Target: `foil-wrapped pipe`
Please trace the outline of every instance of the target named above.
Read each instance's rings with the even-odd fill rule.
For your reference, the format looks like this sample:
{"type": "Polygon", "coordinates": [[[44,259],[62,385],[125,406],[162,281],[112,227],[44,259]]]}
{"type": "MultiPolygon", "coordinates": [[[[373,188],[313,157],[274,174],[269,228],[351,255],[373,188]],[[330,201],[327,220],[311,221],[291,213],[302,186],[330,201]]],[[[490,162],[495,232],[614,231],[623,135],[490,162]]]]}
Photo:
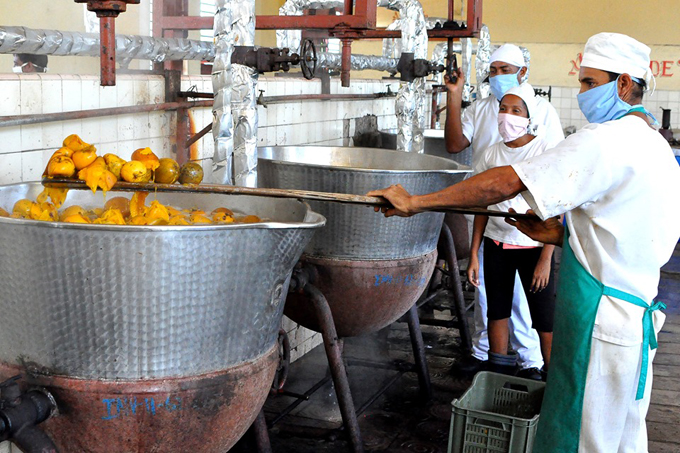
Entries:
{"type": "Polygon", "coordinates": [[[216,10],[214,24],[215,55],[212,73],[212,78],[214,95],[213,112],[213,135],[215,143],[212,167],[211,182],[223,184],[232,184],[233,131],[234,127],[231,107],[232,85],[232,69],[231,58],[234,48],[234,38],[232,26],[232,2],[228,0],[216,0],[216,10]]]}
{"type": "MultiPolygon", "coordinates": [[[[335,8],[340,10],[344,9],[344,0],[287,0],[279,9],[279,15],[283,16],[302,15],[304,9],[328,9],[335,8]]],[[[277,42],[277,47],[282,48],[289,48],[293,52],[299,52],[301,41],[301,30],[276,30],[277,42]]]]}
{"type": "Polygon", "coordinates": [[[461,67],[465,80],[462,95],[462,101],[467,102],[471,102],[472,93],[473,89],[470,82],[472,62],[473,47],[471,38],[461,38],[461,67]]]}
{"type": "MultiPolygon", "coordinates": [[[[422,132],[425,126],[425,112],[426,104],[425,99],[424,78],[418,78],[412,82],[401,82],[396,102],[397,125],[398,129],[397,138],[397,150],[422,153],[424,140],[422,132]]],[[[427,59],[427,25],[421,4],[416,0],[379,0],[378,5],[399,12],[401,21],[401,37],[402,52],[413,53],[415,59],[427,59]]]]}
{"type": "MultiPolygon", "coordinates": [[[[0,26],[0,54],[13,54],[17,53],[38,54],[60,56],[87,56],[98,57],[100,53],[100,34],[37,29],[17,26],[0,26]]],[[[143,36],[116,34],[116,58],[123,62],[133,59],[142,59],[160,62],[171,60],[213,60],[215,52],[213,44],[209,42],[177,38],[158,38],[143,36]]]]}
{"type": "MultiPolygon", "coordinates": [[[[383,41],[383,56],[394,58],[398,58],[401,54],[401,38],[385,38],[383,41]]],[[[432,29],[438,25],[442,25],[448,20],[444,18],[430,17],[425,17],[427,30],[432,29]]],[[[401,30],[401,18],[397,18],[385,28],[388,30],[401,30]]],[[[379,0],[379,7],[381,5],[379,0]]]]}
{"type": "MultiPolygon", "coordinates": [[[[391,58],[399,58],[401,54],[402,49],[401,42],[401,38],[384,38],[383,41],[383,56],[391,58]]],[[[401,18],[397,18],[385,28],[388,30],[401,30],[401,24],[402,20],[401,18]]]]}
{"type": "Polygon", "coordinates": [[[487,26],[483,25],[480,30],[477,47],[475,66],[477,85],[477,99],[482,99],[488,97],[490,93],[490,87],[488,83],[484,81],[488,75],[490,63],[491,49],[489,30],[487,26]]]}
{"type": "MultiPolygon", "coordinates": [[[[249,67],[238,64],[232,64],[232,86],[231,109],[234,122],[233,159],[233,176],[235,185],[250,187],[257,187],[257,130],[258,126],[257,95],[258,71],[249,67]]],[[[255,36],[255,0],[232,0],[232,20],[234,43],[243,46],[254,46],[255,36]]]]}
{"type": "Polygon", "coordinates": [[[522,79],[522,83],[528,80],[530,71],[530,63],[531,57],[530,52],[527,48],[520,46],[524,59],[525,63],[527,69],[525,74],[522,79]]]}
{"type": "MultiPolygon", "coordinates": [[[[351,54],[351,70],[373,70],[389,72],[393,74],[397,72],[398,59],[372,55],[351,54]]],[[[317,65],[322,68],[331,69],[341,69],[341,54],[324,52],[317,55],[318,60],[317,65]]]]}
{"type": "Polygon", "coordinates": [[[379,0],[378,5],[399,12],[401,21],[400,25],[403,52],[413,52],[416,59],[420,59],[427,58],[427,45],[428,41],[427,32],[427,22],[425,19],[422,6],[418,0],[379,0]]]}

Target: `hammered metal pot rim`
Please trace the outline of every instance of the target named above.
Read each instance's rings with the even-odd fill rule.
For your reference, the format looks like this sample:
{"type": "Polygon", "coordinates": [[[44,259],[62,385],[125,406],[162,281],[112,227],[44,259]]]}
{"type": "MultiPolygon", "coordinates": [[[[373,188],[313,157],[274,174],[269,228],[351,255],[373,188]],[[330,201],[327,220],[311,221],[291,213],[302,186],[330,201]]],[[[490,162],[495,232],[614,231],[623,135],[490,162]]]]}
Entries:
{"type": "Polygon", "coordinates": [[[68,229],[128,232],[133,231],[162,232],[171,231],[175,232],[188,231],[215,231],[245,229],[282,229],[293,228],[297,229],[314,228],[318,228],[324,226],[326,222],[325,217],[313,211],[309,211],[309,217],[312,223],[308,222],[264,222],[249,224],[202,225],[153,226],[137,225],[117,225],[95,224],[81,224],[47,221],[42,221],[26,219],[19,219],[0,217],[0,225],[20,225],[33,226],[47,228],[68,229]]]}
{"type": "MultiPolygon", "coordinates": [[[[323,227],[326,223],[326,217],[312,210],[308,203],[299,199],[295,201],[306,207],[306,214],[303,222],[286,222],[276,221],[252,223],[216,225],[212,224],[194,225],[168,225],[160,226],[138,225],[81,224],[50,221],[43,221],[5,217],[0,217],[0,228],[4,225],[16,225],[73,230],[109,231],[126,232],[148,232],[215,231],[249,229],[302,229],[323,227]]],[[[41,181],[33,181],[1,185],[0,187],[27,186],[39,183],[41,181]]],[[[274,197],[258,196],[257,198],[276,198],[274,197]]],[[[228,195],[236,197],[249,195],[228,195]]]]}
{"type": "Polygon", "coordinates": [[[324,164],[301,162],[292,162],[288,160],[280,160],[273,157],[267,157],[263,155],[268,150],[273,150],[298,149],[328,151],[340,149],[347,150],[368,150],[372,153],[377,154],[377,153],[392,154],[396,158],[399,154],[403,155],[404,151],[389,150],[380,148],[347,147],[293,145],[289,146],[262,147],[258,148],[258,159],[267,160],[277,164],[295,167],[307,167],[329,169],[334,171],[355,173],[356,172],[378,174],[408,174],[431,173],[445,174],[470,173],[471,168],[465,165],[459,164],[451,160],[435,156],[419,153],[425,160],[438,161],[444,167],[456,164],[457,168],[415,169],[382,169],[348,166],[341,166],[330,164],[324,164]]]}

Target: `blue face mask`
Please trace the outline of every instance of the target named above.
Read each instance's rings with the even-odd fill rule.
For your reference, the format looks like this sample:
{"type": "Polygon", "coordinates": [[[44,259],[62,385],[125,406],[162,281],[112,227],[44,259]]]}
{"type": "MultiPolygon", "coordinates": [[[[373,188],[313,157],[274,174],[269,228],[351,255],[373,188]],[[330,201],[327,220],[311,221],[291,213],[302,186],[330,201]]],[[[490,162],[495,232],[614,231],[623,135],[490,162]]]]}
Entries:
{"type": "Polygon", "coordinates": [[[507,91],[514,87],[519,86],[519,82],[517,78],[517,73],[513,74],[502,74],[491,77],[489,79],[490,88],[494,96],[499,100],[504,96],[507,91]]]}
{"type": "Polygon", "coordinates": [[[619,98],[617,85],[617,80],[608,83],[591,89],[577,95],[578,104],[580,109],[590,123],[601,123],[619,118],[623,116],[631,110],[632,106],[619,98]]]}

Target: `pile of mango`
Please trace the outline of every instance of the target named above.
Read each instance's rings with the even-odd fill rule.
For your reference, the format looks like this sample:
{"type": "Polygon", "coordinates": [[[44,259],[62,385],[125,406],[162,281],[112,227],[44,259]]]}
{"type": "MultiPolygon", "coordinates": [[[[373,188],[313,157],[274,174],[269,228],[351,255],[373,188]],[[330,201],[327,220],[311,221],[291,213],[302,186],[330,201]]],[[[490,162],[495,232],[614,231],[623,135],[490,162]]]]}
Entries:
{"type": "Polygon", "coordinates": [[[127,162],[114,154],[108,153],[103,156],[98,156],[96,148],[92,145],[84,142],[78,135],[72,134],[64,140],[63,147],[53,153],[47,165],[44,175],[51,178],[76,178],[83,181],[95,192],[98,187],[104,192],[109,191],[119,179],[133,183],[141,183],[154,182],[166,184],[172,184],[178,181],[182,184],[199,184],[203,178],[203,171],[200,165],[193,162],[189,162],[180,167],[175,160],[168,158],[159,159],[150,148],[140,148],[133,152],[131,160],[127,162]]]}
{"type": "Polygon", "coordinates": [[[165,205],[156,200],[152,201],[149,206],[145,205],[148,192],[135,192],[130,199],[123,197],[114,197],[107,201],[103,208],[86,209],[77,205],[72,205],[61,210],[53,203],[47,201],[47,195],[44,191],[35,202],[27,199],[16,201],[11,214],[0,208],[0,216],[47,221],[59,221],[69,223],[121,225],[149,225],[153,226],[174,225],[200,225],[215,224],[219,225],[239,223],[257,223],[262,221],[258,216],[250,215],[239,215],[227,208],[221,206],[209,213],[203,210],[195,209],[180,209],[165,205]]]}
{"type": "MultiPolygon", "coordinates": [[[[121,225],[185,225],[251,223],[262,222],[259,217],[252,215],[239,215],[224,207],[218,208],[209,213],[198,209],[180,209],[164,205],[155,199],[148,207],[145,203],[149,192],[135,192],[130,199],[118,196],[107,201],[103,208],[86,209],[75,204],[60,210],[67,197],[68,189],[45,188],[35,201],[24,199],[15,202],[11,214],[0,207],[0,216],[45,221],[59,221],[69,223],[121,225]]],[[[153,182],[167,184],[178,182],[185,184],[200,184],[204,175],[200,165],[190,162],[181,167],[171,158],[158,158],[148,147],[135,150],[130,161],[126,161],[113,154],[97,156],[95,147],[74,134],[65,139],[62,147],[51,156],[43,176],[50,178],[76,178],[83,181],[95,193],[98,187],[106,194],[119,179],[133,183],[153,182]]]]}

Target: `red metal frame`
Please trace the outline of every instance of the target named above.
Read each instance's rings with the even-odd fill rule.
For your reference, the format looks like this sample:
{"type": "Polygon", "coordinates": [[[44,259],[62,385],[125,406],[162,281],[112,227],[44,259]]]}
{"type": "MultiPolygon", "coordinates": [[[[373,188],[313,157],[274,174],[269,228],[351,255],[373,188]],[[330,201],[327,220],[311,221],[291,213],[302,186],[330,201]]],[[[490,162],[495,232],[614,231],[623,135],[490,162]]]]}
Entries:
{"type": "MultiPolygon", "coordinates": [[[[344,37],[355,39],[400,37],[399,32],[376,28],[377,1],[369,0],[357,0],[354,10],[350,14],[336,15],[275,16],[263,15],[256,17],[256,28],[260,30],[292,29],[313,30],[326,30],[327,36],[344,37]]],[[[164,15],[160,6],[164,3],[171,3],[179,0],[154,0],[154,36],[163,36],[164,30],[190,30],[209,29],[213,28],[213,17],[186,16],[180,15],[164,15]]],[[[465,0],[467,4],[467,28],[460,30],[449,30],[441,29],[428,31],[428,37],[443,39],[450,37],[477,37],[481,28],[482,6],[482,0],[465,0]]],[[[453,13],[452,6],[454,1],[449,1],[450,17],[453,13]]]]}
{"type": "MultiPolygon", "coordinates": [[[[345,0],[344,15],[318,14],[298,16],[256,16],[256,30],[297,29],[306,30],[306,36],[321,38],[331,37],[343,39],[341,76],[342,86],[348,87],[350,83],[351,51],[351,41],[357,39],[379,39],[400,37],[400,31],[376,28],[377,1],[373,0],[357,0],[353,7],[353,0],[345,0]]],[[[209,29],[213,27],[213,17],[204,17],[188,16],[170,11],[162,6],[172,3],[176,4],[184,0],[154,0],[154,36],[163,36],[166,30],[179,31],[209,29]]],[[[482,0],[465,0],[467,4],[467,27],[459,30],[436,29],[428,30],[428,37],[433,40],[439,40],[468,37],[478,37],[481,26],[482,0]]],[[[448,0],[448,19],[453,20],[455,0],[448,0]]]]}
{"type": "Polygon", "coordinates": [[[139,4],[141,0],[75,0],[76,3],[87,3],[88,10],[95,12],[100,21],[100,82],[101,86],[115,86],[116,74],[115,49],[116,51],[115,38],[115,19],[121,13],[126,11],[127,4],[139,4]]]}
{"type": "MultiPolygon", "coordinates": [[[[290,29],[300,29],[306,31],[305,35],[318,38],[327,37],[339,38],[343,40],[341,79],[343,86],[350,86],[351,44],[354,39],[371,39],[400,38],[400,31],[376,28],[377,2],[374,0],[345,0],[344,15],[320,14],[298,16],[276,16],[262,15],[256,17],[256,29],[263,30],[290,29]]],[[[212,29],[214,17],[187,16],[188,7],[187,0],[153,0],[153,37],[185,37],[188,30],[212,29]]],[[[478,37],[482,24],[482,0],[459,0],[467,2],[467,27],[460,30],[435,29],[427,31],[429,39],[440,40],[468,37],[478,37]]],[[[186,109],[178,109],[177,146],[178,159],[185,148],[188,135],[188,119],[186,109]]],[[[182,61],[165,62],[164,68],[168,71],[166,76],[176,78],[181,76],[182,61]]],[[[448,0],[448,19],[453,20],[455,0],[448,0]]],[[[175,101],[173,93],[166,93],[166,102],[175,101]]]]}

